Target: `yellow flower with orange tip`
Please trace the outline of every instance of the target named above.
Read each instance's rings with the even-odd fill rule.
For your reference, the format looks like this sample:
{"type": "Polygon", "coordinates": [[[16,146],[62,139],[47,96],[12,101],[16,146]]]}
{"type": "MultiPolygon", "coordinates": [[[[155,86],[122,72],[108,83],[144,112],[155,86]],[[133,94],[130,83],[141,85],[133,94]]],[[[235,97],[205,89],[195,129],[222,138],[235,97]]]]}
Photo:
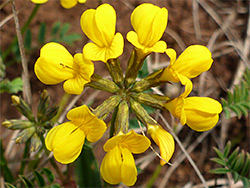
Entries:
{"type": "Polygon", "coordinates": [[[103,4],[95,9],[89,9],[84,12],[81,17],[80,23],[83,31],[89,39],[94,41],[89,43],[84,46],[83,51],[87,58],[94,61],[101,61],[106,62],[110,59],[116,58],[123,53],[124,41],[120,32],[115,34],[116,22],[116,13],[114,9],[111,5],[107,4],[103,4]]]}
{"type": "Polygon", "coordinates": [[[51,129],[45,139],[45,143],[48,150],[52,151],[54,156],[57,161],[61,163],[66,164],[73,162],[80,154],[86,137],[89,142],[94,142],[100,139],[106,130],[106,125],[103,120],[98,119],[94,114],[92,114],[86,105],[84,105],[73,109],[68,112],[67,117],[70,121],[57,126],[51,129]]]}
{"type": "MultiPolygon", "coordinates": [[[[88,0],[60,0],[61,5],[65,8],[68,9],[69,9],[77,5],[77,2],[82,3],[84,3],[88,0]]],[[[31,0],[33,3],[40,4],[46,3],[48,0],[31,0]]]]}
{"type": "Polygon", "coordinates": [[[155,125],[147,124],[147,130],[156,144],[157,144],[160,149],[160,154],[162,158],[160,162],[160,163],[162,166],[168,162],[171,158],[174,152],[175,147],[174,140],[171,134],[169,133],[165,130],[159,125],[155,125]],[[165,160],[162,160],[163,159],[165,160]]]}
{"type": "Polygon", "coordinates": [[[128,32],[127,36],[127,40],[131,43],[137,48],[141,50],[144,54],[148,54],[152,52],[158,52],[163,53],[165,50],[167,46],[165,42],[160,40],[165,30],[167,25],[168,15],[168,10],[165,8],[161,8],[152,4],[146,3],[144,3],[135,8],[131,15],[131,23],[135,31],[132,31],[128,32]]]}
{"type": "Polygon", "coordinates": [[[190,128],[196,131],[206,131],[212,129],[217,123],[219,119],[219,114],[221,113],[222,109],[222,108],[221,104],[217,101],[211,98],[207,97],[184,97],[182,94],[180,97],[176,98],[169,102],[165,104],[165,108],[171,112],[174,117],[179,118],[182,125],[183,125],[187,124],[190,128]]]}
{"type": "Polygon", "coordinates": [[[111,138],[107,141],[103,147],[107,153],[104,158],[101,165],[100,170],[102,176],[105,181],[111,184],[117,184],[123,182],[126,186],[130,186],[134,185],[137,179],[137,171],[132,153],[138,154],[143,152],[147,150],[150,145],[150,141],[147,137],[137,134],[132,130],[125,134],[120,132],[115,136],[111,138]]]}
{"type": "Polygon", "coordinates": [[[45,84],[52,85],[65,81],[63,86],[65,91],[70,94],[81,94],[83,90],[86,83],[90,82],[90,78],[94,72],[94,66],[92,62],[84,57],[84,55],[80,53],[75,54],[74,57],[69,53],[65,47],[57,43],[51,42],[46,44],[41,48],[40,55],[35,64],[34,69],[35,73],[39,80],[45,84]]]}

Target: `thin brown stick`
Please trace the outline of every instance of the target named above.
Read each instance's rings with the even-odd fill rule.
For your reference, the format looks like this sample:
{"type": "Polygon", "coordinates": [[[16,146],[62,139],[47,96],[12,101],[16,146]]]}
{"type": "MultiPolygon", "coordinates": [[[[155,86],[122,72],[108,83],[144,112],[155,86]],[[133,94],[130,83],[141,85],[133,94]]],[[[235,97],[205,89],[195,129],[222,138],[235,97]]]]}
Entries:
{"type": "Polygon", "coordinates": [[[21,62],[23,70],[22,77],[24,83],[23,86],[23,95],[24,99],[27,103],[30,107],[31,106],[32,100],[31,89],[29,79],[28,64],[25,53],[23,41],[21,32],[18,18],[15,6],[15,1],[12,1],[12,9],[14,17],[14,19],[16,30],[18,41],[20,52],[21,58],[21,62]]]}
{"type": "Polygon", "coordinates": [[[186,150],[183,146],[177,135],[175,133],[172,128],[168,123],[165,118],[164,118],[162,114],[159,114],[160,117],[165,125],[168,129],[169,131],[172,135],[179,146],[180,148],[183,152],[187,158],[193,168],[201,181],[203,183],[204,187],[208,188],[208,187],[204,178],[196,165],[186,150]]]}

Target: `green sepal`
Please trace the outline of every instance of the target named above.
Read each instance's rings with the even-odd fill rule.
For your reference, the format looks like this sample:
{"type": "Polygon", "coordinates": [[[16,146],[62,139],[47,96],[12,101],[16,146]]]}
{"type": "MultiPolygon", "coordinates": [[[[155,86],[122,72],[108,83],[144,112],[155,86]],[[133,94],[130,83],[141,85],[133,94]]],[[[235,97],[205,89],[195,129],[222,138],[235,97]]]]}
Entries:
{"type": "Polygon", "coordinates": [[[122,100],[124,101],[121,101],[118,107],[118,110],[116,115],[115,124],[115,132],[117,133],[121,130],[125,133],[129,132],[128,131],[129,121],[129,108],[127,103],[126,100],[122,100]]]}
{"type": "Polygon", "coordinates": [[[100,105],[95,109],[91,112],[94,114],[99,118],[101,119],[105,119],[109,114],[110,113],[111,113],[120,102],[122,97],[119,95],[114,95],[110,97],[106,100],[100,105]]]}
{"type": "Polygon", "coordinates": [[[134,83],[137,77],[139,71],[143,65],[145,58],[146,60],[147,55],[143,54],[142,54],[140,50],[136,48],[135,47],[131,54],[130,58],[127,65],[127,69],[126,70],[124,84],[125,82],[125,87],[128,88],[134,83]]]}
{"type": "Polygon", "coordinates": [[[162,110],[166,110],[164,105],[171,99],[169,98],[168,97],[154,94],[144,93],[134,93],[134,92],[129,94],[133,99],[140,103],[151,107],[154,108],[162,110]]]}
{"type": "Polygon", "coordinates": [[[120,62],[118,58],[114,59],[109,59],[108,62],[105,63],[106,66],[114,82],[121,87],[123,87],[123,80],[124,82],[123,74],[120,64],[120,62]]]}
{"type": "Polygon", "coordinates": [[[119,91],[120,89],[120,88],[117,84],[112,81],[108,79],[104,79],[104,78],[96,74],[93,74],[91,77],[91,82],[87,83],[85,86],[86,88],[86,86],[90,87],[94,89],[105,91],[112,93],[115,93],[119,91]]]}
{"type": "Polygon", "coordinates": [[[132,110],[133,110],[137,117],[145,126],[149,123],[150,124],[157,124],[157,123],[148,113],[141,105],[141,104],[137,102],[131,98],[130,99],[130,106],[132,110]]]}

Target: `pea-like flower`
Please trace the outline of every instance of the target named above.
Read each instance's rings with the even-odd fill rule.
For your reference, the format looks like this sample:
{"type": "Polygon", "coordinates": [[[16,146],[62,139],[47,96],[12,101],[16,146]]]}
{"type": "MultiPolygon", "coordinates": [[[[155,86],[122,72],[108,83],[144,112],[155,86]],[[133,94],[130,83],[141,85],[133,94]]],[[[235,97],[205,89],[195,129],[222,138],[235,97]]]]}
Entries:
{"type": "Polygon", "coordinates": [[[168,162],[171,158],[174,152],[175,147],[174,140],[171,134],[169,133],[165,130],[159,125],[155,125],[147,124],[147,128],[148,132],[151,136],[154,141],[158,146],[160,150],[160,154],[162,158],[160,161],[160,163],[162,166],[168,162]],[[165,160],[162,160],[163,159],[165,160]]]}
{"type": "Polygon", "coordinates": [[[107,62],[108,59],[113,59],[119,57],[123,53],[124,41],[120,32],[115,34],[116,22],[116,13],[114,9],[111,5],[107,4],[103,4],[95,9],[89,9],[84,12],[81,17],[80,23],[83,31],[89,39],[94,41],[89,43],[84,46],[83,51],[87,58],[94,61],[99,61],[107,62]]]}
{"type": "Polygon", "coordinates": [[[101,165],[100,170],[102,176],[105,181],[111,184],[117,184],[121,182],[128,186],[132,186],[136,182],[137,176],[137,171],[132,153],[138,154],[143,152],[147,150],[150,145],[150,141],[147,137],[137,134],[132,130],[128,133],[124,134],[120,132],[115,136],[108,140],[103,147],[107,153],[104,158],[101,165]]]}
{"type": "MultiPolygon", "coordinates": [[[[65,8],[68,9],[72,8],[77,5],[77,2],[82,3],[84,3],[88,0],[60,0],[61,5],[65,8]]],[[[48,0],[31,0],[33,3],[40,4],[46,3],[48,0]]]]}
{"type": "Polygon", "coordinates": [[[170,58],[170,64],[164,71],[160,79],[163,81],[169,81],[176,82],[183,81],[183,77],[189,78],[193,78],[208,70],[211,66],[213,62],[212,56],[211,53],[207,47],[200,45],[192,45],[187,48],[184,51],[176,60],[176,53],[174,49],[168,49],[167,48],[166,53],[170,58]]]}
{"type": "Polygon", "coordinates": [[[65,47],[57,43],[52,42],[46,44],[41,48],[40,55],[35,64],[34,69],[35,73],[39,80],[45,84],[52,85],[65,81],[63,86],[65,91],[70,94],[81,94],[83,90],[86,83],[90,82],[90,78],[94,71],[94,66],[92,62],[84,57],[83,53],[78,53],[73,56],[69,53],[65,47]]]}
{"type": "Polygon", "coordinates": [[[221,104],[217,101],[211,98],[207,97],[184,97],[182,94],[181,96],[165,104],[165,108],[171,112],[174,117],[179,118],[182,125],[183,125],[187,124],[190,128],[196,131],[206,131],[212,129],[217,123],[219,119],[219,114],[221,113],[222,109],[222,108],[221,104]]]}
{"type": "Polygon", "coordinates": [[[167,46],[165,42],[160,40],[165,30],[167,25],[168,15],[168,10],[165,8],[161,8],[155,5],[147,3],[144,3],[135,8],[131,15],[131,23],[135,31],[132,31],[128,32],[127,36],[127,40],[131,43],[137,48],[141,50],[144,54],[148,54],[152,52],[158,52],[163,53],[166,49],[167,46]]]}
{"type": "Polygon", "coordinates": [[[46,137],[45,142],[47,149],[53,152],[53,154],[56,160],[61,163],[66,164],[73,162],[80,154],[86,137],[89,142],[94,142],[100,139],[103,135],[106,130],[106,125],[103,120],[98,119],[94,114],[92,114],[86,105],[84,105],[73,109],[68,112],[67,117],[70,121],[57,126],[51,129],[46,137]]]}

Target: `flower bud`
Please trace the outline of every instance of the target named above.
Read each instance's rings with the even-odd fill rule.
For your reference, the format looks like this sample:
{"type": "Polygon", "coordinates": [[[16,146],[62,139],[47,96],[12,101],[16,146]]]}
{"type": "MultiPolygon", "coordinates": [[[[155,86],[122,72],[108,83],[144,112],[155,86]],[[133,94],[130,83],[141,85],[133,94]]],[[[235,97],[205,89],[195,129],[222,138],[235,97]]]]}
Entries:
{"type": "Polygon", "coordinates": [[[32,126],[33,126],[33,122],[31,122],[27,120],[18,120],[12,119],[14,120],[7,120],[2,123],[3,126],[9,129],[15,130],[22,129],[20,130],[28,128],[32,126]]]}
{"type": "Polygon", "coordinates": [[[35,127],[32,127],[28,128],[19,133],[16,139],[16,143],[24,143],[29,139],[32,137],[35,132],[35,127]]]}
{"type": "Polygon", "coordinates": [[[31,140],[30,151],[33,152],[37,151],[41,146],[42,144],[40,139],[38,135],[36,133],[32,136],[31,140]]]}
{"type": "Polygon", "coordinates": [[[26,102],[19,97],[14,95],[11,96],[11,97],[13,104],[19,112],[29,119],[29,120],[34,122],[35,120],[35,118],[32,112],[32,111],[26,102]]]}

